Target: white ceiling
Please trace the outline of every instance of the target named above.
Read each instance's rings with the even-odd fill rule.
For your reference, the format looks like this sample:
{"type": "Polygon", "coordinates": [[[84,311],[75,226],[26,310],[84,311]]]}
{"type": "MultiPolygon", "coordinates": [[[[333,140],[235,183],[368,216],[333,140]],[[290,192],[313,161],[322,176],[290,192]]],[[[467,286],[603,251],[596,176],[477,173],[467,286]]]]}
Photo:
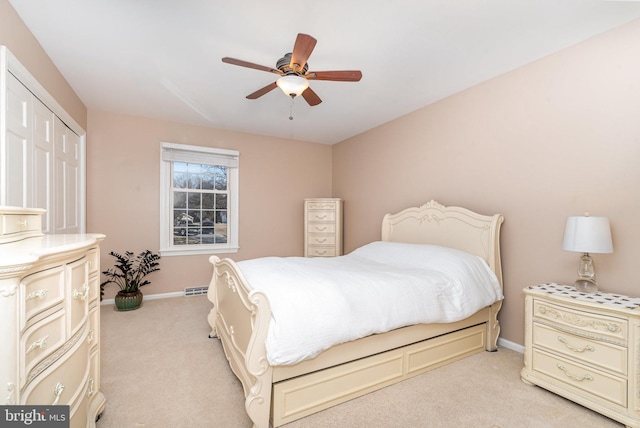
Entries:
{"type": "Polygon", "coordinates": [[[320,1],[240,0],[9,0],[87,108],[305,141],[334,144],[448,96],[640,17],[640,1],[576,0],[326,0],[320,1]],[[300,97],[294,101],[293,120],[289,120],[290,99],[277,89],[254,101],[244,97],[275,80],[276,74],[221,63],[221,58],[227,56],[271,67],[284,54],[292,50],[297,33],[311,34],[319,41],[309,59],[310,71],[360,69],[364,75],[359,83],[312,81],[311,86],[324,102],[312,108],[300,97]]]}

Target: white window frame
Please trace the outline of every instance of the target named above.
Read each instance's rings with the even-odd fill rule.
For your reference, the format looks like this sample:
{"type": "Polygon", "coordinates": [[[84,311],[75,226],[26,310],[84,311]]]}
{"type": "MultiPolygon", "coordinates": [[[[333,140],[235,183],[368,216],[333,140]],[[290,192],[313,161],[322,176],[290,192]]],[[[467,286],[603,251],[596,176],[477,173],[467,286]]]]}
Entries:
{"type": "Polygon", "coordinates": [[[234,253],[238,251],[239,200],[239,152],[235,150],[222,149],[173,143],[162,142],[160,150],[160,255],[165,256],[172,256],[202,254],[234,253]],[[182,157],[188,157],[191,163],[224,165],[228,167],[228,175],[229,199],[228,204],[227,243],[191,245],[187,246],[173,245],[173,209],[171,205],[172,181],[172,161],[167,159],[171,152],[179,152],[182,157]]]}

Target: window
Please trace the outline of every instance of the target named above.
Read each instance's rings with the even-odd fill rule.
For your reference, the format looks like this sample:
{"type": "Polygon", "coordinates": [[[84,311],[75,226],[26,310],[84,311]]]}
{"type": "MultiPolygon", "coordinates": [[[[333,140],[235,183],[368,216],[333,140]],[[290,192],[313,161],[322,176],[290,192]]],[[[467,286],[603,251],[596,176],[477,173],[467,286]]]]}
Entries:
{"type": "Polygon", "coordinates": [[[236,252],[238,248],[238,151],[170,143],[161,143],[161,180],[160,251],[162,255],[175,255],[236,252]]]}

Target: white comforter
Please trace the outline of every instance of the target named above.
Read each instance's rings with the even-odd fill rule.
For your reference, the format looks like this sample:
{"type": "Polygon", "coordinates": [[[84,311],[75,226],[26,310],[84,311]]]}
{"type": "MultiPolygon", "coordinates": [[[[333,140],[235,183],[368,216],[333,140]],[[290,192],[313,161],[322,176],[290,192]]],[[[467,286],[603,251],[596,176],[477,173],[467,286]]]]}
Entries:
{"type": "Polygon", "coordinates": [[[266,345],[267,357],[271,365],[289,365],[313,357],[333,345],[412,324],[453,322],[463,319],[503,298],[500,286],[495,275],[481,258],[453,249],[435,246],[374,241],[344,256],[331,258],[269,257],[243,261],[237,263],[252,288],[265,293],[271,305],[272,315],[266,345]]]}

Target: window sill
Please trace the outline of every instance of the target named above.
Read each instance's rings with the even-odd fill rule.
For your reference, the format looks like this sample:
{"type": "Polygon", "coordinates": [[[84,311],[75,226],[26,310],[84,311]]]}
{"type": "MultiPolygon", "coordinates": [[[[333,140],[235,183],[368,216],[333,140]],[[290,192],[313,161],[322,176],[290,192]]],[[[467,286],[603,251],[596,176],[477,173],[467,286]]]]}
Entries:
{"type": "Polygon", "coordinates": [[[186,249],[168,249],[160,250],[160,255],[164,257],[177,256],[193,255],[212,254],[217,254],[234,253],[238,252],[239,248],[237,247],[225,247],[223,248],[208,248],[186,249]]]}

